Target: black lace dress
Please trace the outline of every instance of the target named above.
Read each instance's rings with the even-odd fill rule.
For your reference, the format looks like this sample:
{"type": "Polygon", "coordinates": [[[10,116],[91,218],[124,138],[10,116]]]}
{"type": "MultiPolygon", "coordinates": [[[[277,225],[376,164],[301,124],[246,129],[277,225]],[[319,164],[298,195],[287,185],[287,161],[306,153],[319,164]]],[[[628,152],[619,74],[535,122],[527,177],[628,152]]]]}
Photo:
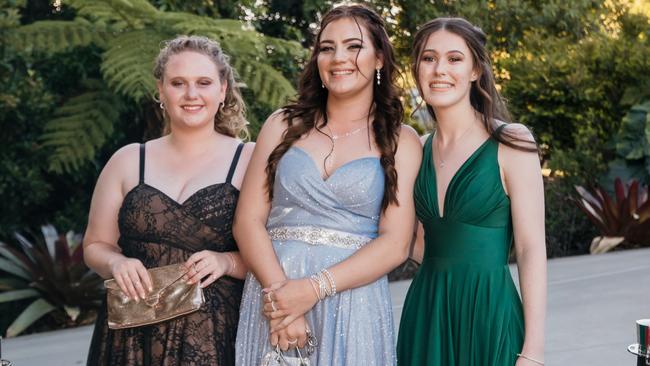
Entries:
{"type": "MultiPolygon", "coordinates": [[[[140,183],[125,196],[118,216],[120,235],[118,243],[125,256],[139,259],[148,268],[185,262],[194,252],[205,250],[224,252],[237,250],[231,228],[239,191],[230,183],[244,144],[238,146],[231,164],[226,182],[211,185],[201,189],[180,204],[159,190],[144,182],[145,144],[140,145],[140,183]]],[[[119,330],[110,330],[107,325],[105,304],[99,313],[90,348],[87,365],[234,365],[236,331],[244,281],[224,276],[204,289],[205,304],[199,311],[155,325],[119,330]]]]}

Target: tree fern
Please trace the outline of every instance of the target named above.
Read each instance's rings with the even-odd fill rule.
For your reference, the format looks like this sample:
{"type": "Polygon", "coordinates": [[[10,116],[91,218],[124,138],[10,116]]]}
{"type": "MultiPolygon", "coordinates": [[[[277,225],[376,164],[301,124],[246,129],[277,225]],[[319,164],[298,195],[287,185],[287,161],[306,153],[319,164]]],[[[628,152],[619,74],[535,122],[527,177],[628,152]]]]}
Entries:
{"type": "Polygon", "coordinates": [[[140,103],[151,100],[156,88],[155,80],[152,75],[153,62],[161,47],[161,41],[172,38],[179,34],[204,35],[219,41],[222,47],[231,57],[231,62],[239,77],[253,92],[258,101],[273,108],[280,106],[295,94],[295,89],[285,76],[273,67],[285,61],[300,63],[305,56],[305,51],[298,43],[266,37],[239,20],[229,19],[215,19],[184,13],[159,11],[146,0],[67,0],[66,4],[76,9],[76,19],[69,21],[41,21],[18,28],[11,37],[12,42],[25,52],[31,53],[37,51],[51,54],[76,47],[94,45],[103,50],[101,68],[102,77],[101,88],[94,87],[90,90],[67,101],[55,114],[55,118],[47,123],[43,137],[44,145],[53,150],[50,167],[57,172],[76,170],[83,163],[93,159],[97,150],[106,142],[119,115],[115,106],[121,100],[118,95],[131,102],[140,103]]]}
{"type": "Polygon", "coordinates": [[[52,54],[76,47],[86,46],[92,44],[104,45],[107,35],[106,29],[90,22],[82,18],[77,18],[72,21],[41,21],[28,25],[20,27],[13,31],[8,40],[18,49],[30,53],[36,51],[52,54]]]}
{"type": "Polygon", "coordinates": [[[86,83],[94,88],[78,96],[71,98],[56,111],[53,119],[46,124],[43,136],[43,145],[53,150],[50,162],[50,169],[57,172],[70,171],[75,170],[84,163],[94,158],[98,148],[102,146],[113,132],[113,127],[119,116],[119,102],[110,91],[102,88],[102,84],[96,81],[86,83]]]}
{"type": "Polygon", "coordinates": [[[122,34],[114,38],[109,42],[107,51],[103,55],[103,60],[101,68],[104,77],[110,88],[137,101],[147,98],[151,99],[156,89],[156,84],[152,72],[154,60],[160,50],[160,45],[163,40],[171,37],[152,30],[138,30],[122,34]]]}

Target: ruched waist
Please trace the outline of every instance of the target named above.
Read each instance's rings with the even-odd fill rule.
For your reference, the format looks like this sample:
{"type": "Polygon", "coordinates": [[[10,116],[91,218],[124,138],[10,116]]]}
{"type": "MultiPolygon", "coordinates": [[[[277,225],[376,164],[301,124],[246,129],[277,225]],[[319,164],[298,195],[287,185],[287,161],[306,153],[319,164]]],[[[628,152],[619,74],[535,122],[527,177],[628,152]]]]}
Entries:
{"type": "Polygon", "coordinates": [[[425,224],[425,246],[424,261],[433,261],[441,265],[447,265],[452,264],[456,265],[464,263],[477,265],[483,268],[489,268],[507,265],[510,246],[512,241],[512,235],[509,227],[483,227],[450,220],[441,220],[437,222],[425,224]]]}

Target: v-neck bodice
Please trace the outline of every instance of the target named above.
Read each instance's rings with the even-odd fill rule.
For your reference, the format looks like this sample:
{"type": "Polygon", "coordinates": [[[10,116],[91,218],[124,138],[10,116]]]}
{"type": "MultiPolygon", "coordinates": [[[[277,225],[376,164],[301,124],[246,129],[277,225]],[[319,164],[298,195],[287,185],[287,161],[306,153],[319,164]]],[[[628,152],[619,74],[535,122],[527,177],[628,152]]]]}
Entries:
{"type": "Polygon", "coordinates": [[[284,226],[298,226],[311,225],[353,233],[373,238],[377,236],[377,229],[384,189],[384,173],[378,158],[368,157],[353,160],[338,168],[328,179],[324,180],[311,157],[307,152],[297,147],[291,147],[279,161],[274,186],[274,196],[271,210],[267,223],[267,229],[284,226]]]}
{"type": "Polygon", "coordinates": [[[423,159],[415,187],[416,208],[421,219],[427,221],[432,219],[457,221],[482,226],[507,226],[510,219],[510,202],[503,188],[497,157],[498,149],[498,144],[494,139],[490,138],[477,148],[461,166],[452,177],[442,198],[444,201],[443,212],[439,212],[440,208],[436,171],[432,155],[432,136],[429,136],[423,148],[423,159]]]}

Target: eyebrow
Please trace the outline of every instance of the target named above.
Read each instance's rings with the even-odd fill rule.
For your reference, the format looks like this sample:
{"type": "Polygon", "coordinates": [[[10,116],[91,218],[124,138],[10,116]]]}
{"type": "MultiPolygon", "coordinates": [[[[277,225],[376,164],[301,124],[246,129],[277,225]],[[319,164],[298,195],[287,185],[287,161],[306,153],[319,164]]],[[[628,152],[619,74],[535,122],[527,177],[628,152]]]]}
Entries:
{"type": "MultiPolygon", "coordinates": [[[[446,54],[453,53],[459,53],[464,56],[465,55],[462,51],[458,50],[451,50],[445,53],[448,53],[446,54]]],[[[438,53],[438,51],[434,49],[424,49],[422,52],[422,53],[427,52],[431,52],[438,53]]]]}
{"type": "MultiPolygon", "coordinates": [[[[356,41],[363,42],[363,40],[359,38],[355,37],[351,37],[353,38],[348,38],[343,40],[343,43],[347,43],[349,42],[356,41]]],[[[319,43],[335,43],[334,41],[330,40],[323,40],[319,43]]]]}

